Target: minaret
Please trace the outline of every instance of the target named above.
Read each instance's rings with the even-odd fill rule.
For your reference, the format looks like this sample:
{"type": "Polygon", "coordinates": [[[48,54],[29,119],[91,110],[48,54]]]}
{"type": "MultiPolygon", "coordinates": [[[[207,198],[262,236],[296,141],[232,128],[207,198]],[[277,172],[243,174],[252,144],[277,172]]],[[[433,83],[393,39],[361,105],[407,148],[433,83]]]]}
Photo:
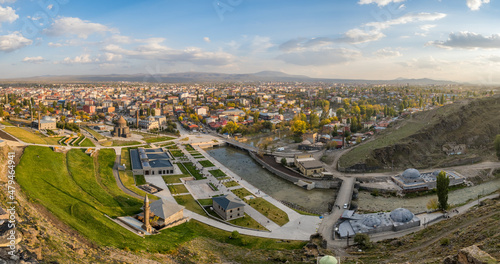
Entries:
{"type": "Polygon", "coordinates": [[[136,114],[136,127],[138,130],[139,126],[139,109],[137,109],[136,114]]]}
{"type": "Polygon", "coordinates": [[[147,231],[145,232],[152,233],[152,228],[149,222],[150,216],[150,210],[149,199],[146,193],[144,201],[144,223],[142,227],[142,228],[147,231]]]}
{"type": "Polygon", "coordinates": [[[38,129],[40,132],[41,124],[41,120],[40,115],[41,117],[41,113],[39,110],[38,117],[38,129]]]}

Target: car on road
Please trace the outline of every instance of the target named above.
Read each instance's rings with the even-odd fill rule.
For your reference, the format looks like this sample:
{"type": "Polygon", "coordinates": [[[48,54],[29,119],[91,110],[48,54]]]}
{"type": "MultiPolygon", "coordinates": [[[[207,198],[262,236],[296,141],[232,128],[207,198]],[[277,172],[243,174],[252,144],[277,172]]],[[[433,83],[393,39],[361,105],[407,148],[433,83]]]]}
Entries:
{"type": "Polygon", "coordinates": [[[346,209],[348,208],[348,204],[347,203],[343,205],[343,208],[346,209]]]}

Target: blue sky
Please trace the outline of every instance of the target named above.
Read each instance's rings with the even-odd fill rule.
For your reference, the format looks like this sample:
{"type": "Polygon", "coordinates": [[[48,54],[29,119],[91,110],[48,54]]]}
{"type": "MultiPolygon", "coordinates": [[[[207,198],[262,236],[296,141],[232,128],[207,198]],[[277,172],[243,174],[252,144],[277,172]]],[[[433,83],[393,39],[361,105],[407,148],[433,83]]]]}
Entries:
{"type": "Polygon", "coordinates": [[[488,84],[500,83],[500,77],[496,74],[500,69],[500,28],[500,2],[496,0],[354,0],[347,1],[312,0],[146,0],[142,1],[120,0],[95,1],[57,0],[0,0],[0,79],[46,75],[166,73],[193,71],[233,73],[249,73],[271,70],[314,77],[361,79],[430,78],[488,84]]]}

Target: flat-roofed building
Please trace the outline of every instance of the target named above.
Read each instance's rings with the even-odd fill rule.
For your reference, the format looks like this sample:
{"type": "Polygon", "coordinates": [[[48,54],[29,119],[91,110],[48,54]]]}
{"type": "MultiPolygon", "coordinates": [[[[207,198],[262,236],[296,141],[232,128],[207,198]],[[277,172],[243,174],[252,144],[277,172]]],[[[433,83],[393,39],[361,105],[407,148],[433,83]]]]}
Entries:
{"type": "Polygon", "coordinates": [[[131,149],[130,153],[132,169],[134,175],[142,175],[146,176],[151,175],[170,175],[174,173],[174,167],[168,155],[163,148],[151,149],[140,148],[136,149],[131,149]]]}

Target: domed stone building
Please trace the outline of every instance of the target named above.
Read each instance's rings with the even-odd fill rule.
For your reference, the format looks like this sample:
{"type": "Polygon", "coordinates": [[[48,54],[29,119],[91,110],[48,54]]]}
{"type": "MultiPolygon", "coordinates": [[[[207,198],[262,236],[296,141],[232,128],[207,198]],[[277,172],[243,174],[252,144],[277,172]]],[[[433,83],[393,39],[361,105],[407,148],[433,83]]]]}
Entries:
{"type": "Polygon", "coordinates": [[[407,209],[403,208],[397,208],[390,212],[391,213],[384,212],[368,214],[357,214],[353,212],[355,211],[345,210],[341,218],[343,221],[338,227],[337,233],[343,238],[353,236],[358,233],[363,233],[370,234],[384,232],[399,231],[414,227],[420,226],[420,219],[407,209]]]}
{"type": "Polygon", "coordinates": [[[110,134],[114,137],[122,137],[127,138],[131,137],[131,132],[130,134],[129,128],[125,119],[121,116],[118,121],[116,127],[115,125],[114,131],[110,134]]]}
{"type": "MultiPolygon", "coordinates": [[[[396,184],[396,185],[400,187],[404,193],[430,190],[436,188],[437,175],[441,172],[439,171],[421,173],[417,170],[413,168],[409,168],[399,175],[393,176],[392,179],[396,184]]],[[[444,171],[450,180],[450,186],[458,185],[463,183],[465,179],[462,175],[454,171],[444,171]]]]}

